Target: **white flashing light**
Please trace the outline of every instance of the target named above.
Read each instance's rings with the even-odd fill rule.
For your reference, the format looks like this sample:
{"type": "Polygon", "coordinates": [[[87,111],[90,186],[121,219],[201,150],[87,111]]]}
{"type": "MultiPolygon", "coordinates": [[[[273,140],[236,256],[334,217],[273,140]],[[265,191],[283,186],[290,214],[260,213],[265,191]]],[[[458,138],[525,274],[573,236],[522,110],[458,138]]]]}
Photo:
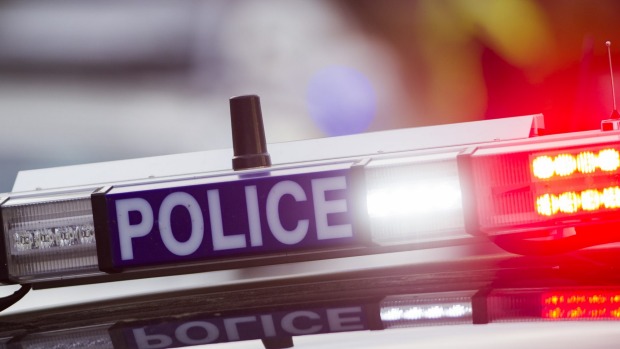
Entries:
{"type": "Polygon", "coordinates": [[[32,198],[19,198],[11,199],[2,205],[2,218],[5,243],[7,254],[8,269],[11,279],[22,282],[34,279],[42,279],[53,276],[89,272],[98,272],[94,228],[89,191],[71,194],[32,198]]]}
{"type": "Polygon", "coordinates": [[[368,192],[367,198],[368,202],[368,211],[371,218],[396,217],[400,216],[430,214],[437,212],[447,211],[458,209],[461,204],[461,192],[457,182],[434,182],[430,181],[427,183],[421,183],[417,185],[404,185],[400,186],[396,185],[368,192]]]}
{"type": "Polygon", "coordinates": [[[424,242],[456,238],[462,235],[464,227],[460,185],[456,160],[457,152],[452,151],[434,154],[401,156],[395,159],[372,160],[365,168],[367,193],[367,205],[373,241],[380,244],[388,244],[412,242],[424,242]]]}
{"type": "Polygon", "coordinates": [[[471,323],[472,319],[472,306],[470,292],[463,292],[458,294],[412,295],[403,295],[387,297],[381,304],[380,316],[386,328],[416,326],[430,324],[436,325],[439,323],[451,324],[456,323],[471,323]]]}
{"type": "Polygon", "coordinates": [[[387,309],[382,309],[380,315],[382,321],[394,321],[402,319],[403,317],[404,310],[399,308],[389,308],[387,309]]]}
{"type": "Polygon", "coordinates": [[[454,304],[452,305],[434,305],[413,307],[395,308],[390,308],[382,309],[381,316],[382,321],[414,320],[426,319],[457,318],[471,315],[472,310],[471,305],[465,304],[454,304]]]}
{"type": "MultiPolygon", "coordinates": [[[[422,319],[424,316],[425,312],[422,308],[416,307],[414,307],[407,310],[403,311],[399,309],[398,312],[402,311],[402,318],[408,320],[415,320],[422,319]]],[[[389,319],[384,319],[382,316],[382,320],[386,321],[389,319]]],[[[393,319],[391,320],[396,320],[400,319],[400,317],[398,318],[393,319]]]]}

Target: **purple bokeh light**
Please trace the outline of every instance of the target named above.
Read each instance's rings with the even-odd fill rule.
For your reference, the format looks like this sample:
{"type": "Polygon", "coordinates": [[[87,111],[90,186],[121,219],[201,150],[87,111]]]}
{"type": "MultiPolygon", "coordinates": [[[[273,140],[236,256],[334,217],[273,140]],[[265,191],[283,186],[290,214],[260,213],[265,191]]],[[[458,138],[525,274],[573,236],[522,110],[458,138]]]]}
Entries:
{"type": "Polygon", "coordinates": [[[334,136],[359,133],[367,130],[376,115],[377,103],[376,93],[369,79],[361,72],[353,68],[341,66],[331,66],[322,69],[313,75],[308,85],[307,94],[307,100],[309,112],[312,118],[323,132],[330,136],[334,136]]]}

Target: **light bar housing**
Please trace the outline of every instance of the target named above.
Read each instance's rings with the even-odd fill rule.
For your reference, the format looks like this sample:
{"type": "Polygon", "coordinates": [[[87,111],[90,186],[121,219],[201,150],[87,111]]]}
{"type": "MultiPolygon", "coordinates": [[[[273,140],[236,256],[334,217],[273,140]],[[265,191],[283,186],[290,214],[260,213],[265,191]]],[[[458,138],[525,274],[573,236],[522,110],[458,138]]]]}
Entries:
{"type": "Polygon", "coordinates": [[[2,278],[18,278],[22,282],[37,279],[54,278],[97,273],[96,244],[90,197],[90,191],[45,196],[16,198],[7,199],[2,205],[1,219],[4,235],[2,240],[5,250],[6,265],[2,273],[2,278]]]}
{"type": "Polygon", "coordinates": [[[618,133],[585,132],[575,134],[541,137],[526,141],[507,142],[503,144],[473,147],[458,156],[459,166],[461,173],[461,185],[464,189],[467,230],[473,234],[499,235],[508,233],[559,229],[587,224],[600,224],[620,221],[618,210],[620,206],[620,166],[614,163],[620,163],[620,137],[618,133]]]}
{"type": "MultiPolygon", "coordinates": [[[[500,124],[502,139],[523,139],[536,133],[541,124],[541,114],[526,117],[423,128],[286,144],[271,147],[274,160],[283,156],[285,162],[266,169],[201,172],[197,170],[197,163],[206,168],[204,159],[196,158],[206,154],[187,154],[177,157],[156,158],[25,172],[19,175],[14,188],[16,192],[3,195],[5,201],[0,203],[3,237],[0,247],[0,279],[7,283],[60,282],[74,278],[76,283],[89,277],[97,278],[105,273],[131,272],[132,278],[247,267],[251,266],[385,253],[462,243],[472,237],[463,231],[462,172],[457,157],[467,144],[490,141],[500,124]],[[327,208],[323,213],[292,219],[298,223],[320,224],[309,220],[321,218],[323,226],[351,225],[357,243],[348,245],[305,248],[298,251],[265,249],[259,254],[221,255],[204,259],[190,251],[187,259],[157,260],[159,254],[154,254],[156,263],[136,264],[128,268],[110,263],[109,227],[118,223],[117,218],[101,199],[116,192],[132,193],[156,188],[177,192],[190,185],[239,185],[253,181],[264,183],[299,172],[319,176],[325,167],[343,166],[351,175],[344,180],[351,192],[338,193],[340,184],[316,189],[327,208]],[[350,221],[338,223],[346,209],[352,215],[350,221]],[[325,150],[334,150],[332,159],[322,159],[325,150]],[[306,162],[286,162],[287,157],[291,159],[299,157],[306,162]],[[309,155],[317,146],[323,149],[309,155]],[[170,165],[162,169],[161,160],[170,165]],[[73,185],[69,185],[68,178],[74,178],[73,185]],[[300,156],[290,157],[291,150],[300,156]],[[129,173],[121,179],[119,173],[129,173]],[[345,201],[337,195],[348,197],[345,201]]],[[[276,196],[276,206],[311,202],[316,194],[297,186],[297,196],[285,191],[276,196]]],[[[205,224],[218,219],[207,203],[192,212],[178,204],[178,198],[190,195],[181,193],[168,201],[170,213],[180,210],[203,216],[205,224]]],[[[244,238],[247,244],[260,247],[256,234],[243,236],[224,227],[225,234],[237,235],[236,245],[244,238]]],[[[261,205],[253,219],[267,220],[261,205]]],[[[177,246],[186,245],[183,235],[174,238],[177,246]]],[[[127,225],[132,226],[141,220],[127,217],[127,225]]],[[[219,163],[223,153],[215,151],[213,159],[219,163]]],[[[159,215],[154,213],[153,226],[160,224],[159,215]]],[[[250,187],[244,195],[253,195],[250,187]]],[[[177,229],[171,219],[171,231],[177,229]]],[[[255,200],[266,200],[264,194],[255,200]]],[[[240,196],[225,200],[241,200],[240,196]]],[[[241,225],[249,219],[241,217],[241,225]]],[[[291,225],[283,230],[292,232],[291,225]]],[[[257,191],[261,184],[253,185],[257,191]]],[[[247,206],[253,199],[246,199],[247,206]]]]}
{"type": "MultiPolygon", "coordinates": [[[[454,243],[471,237],[464,233],[457,156],[461,148],[440,149],[377,155],[356,160],[289,166],[275,166],[268,169],[212,174],[192,179],[150,180],[88,190],[37,192],[11,197],[1,205],[7,262],[2,276],[5,282],[31,283],[77,278],[129,271],[137,273],[160,270],[180,270],[181,265],[211,265],[211,270],[268,264],[391,252],[454,243]],[[205,234],[209,235],[213,219],[221,219],[223,235],[237,235],[237,239],[245,239],[247,248],[256,246],[257,254],[240,249],[238,253],[206,253],[203,246],[186,258],[172,257],[160,260],[166,250],[154,253],[163,244],[155,230],[145,242],[144,255],[154,260],[126,265],[120,263],[111,259],[112,243],[110,237],[119,232],[109,231],[119,220],[106,198],[112,195],[129,197],[160,190],[163,196],[152,203],[153,224],[156,228],[161,220],[158,211],[164,197],[173,192],[206,200],[199,205],[205,234]],[[248,233],[249,203],[256,199],[256,219],[262,223],[262,239],[273,238],[263,204],[272,188],[280,182],[305,181],[309,183],[330,176],[342,177],[342,183],[318,191],[309,184],[299,187],[305,196],[292,200],[282,196],[279,212],[292,212],[286,206],[297,207],[292,222],[307,223],[310,230],[316,229],[319,217],[324,219],[323,226],[331,229],[350,225],[351,242],[333,245],[318,241],[311,246],[301,240],[299,248],[293,248],[297,241],[288,243],[290,247],[271,248],[266,242],[255,243],[256,233],[248,233]],[[244,188],[255,188],[255,199],[243,199],[244,188]],[[322,214],[313,211],[317,201],[326,207],[322,214]],[[217,199],[203,195],[210,191],[221,191],[217,199]],[[219,199],[221,203],[213,207],[209,206],[219,199]],[[239,198],[241,206],[234,202],[234,198],[239,198]],[[233,227],[230,219],[237,221],[233,227]]],[[[181,220],[188,216],[177,202],[169,208],[181,220]]],[[[179,247],[185,243],[188,231],[175,238],[179,247]]],[[[131,225],[143,218],[140,214],[126,222],[131,225]]],[[[184,230],[183,226],[171,225],[172,233],[184,230]]],[[[129,241],[138,243],[142,237],[136,236],[129,241]]],[[[212,243],[210,236],[204,236],[204,243],[212,243]]]]}

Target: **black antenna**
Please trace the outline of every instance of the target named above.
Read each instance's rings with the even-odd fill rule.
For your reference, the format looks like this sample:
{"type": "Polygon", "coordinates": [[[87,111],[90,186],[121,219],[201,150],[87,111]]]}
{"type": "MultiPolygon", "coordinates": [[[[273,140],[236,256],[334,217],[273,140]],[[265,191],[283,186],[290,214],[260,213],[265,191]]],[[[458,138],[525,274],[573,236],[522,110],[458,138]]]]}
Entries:
{"type": "Polygon", "coordinates": [[[608,53],[610,71],[611,83],[612,91],[613,105],[613,109],[612,113],[610,117],[612,119],[620,119],[620,115],[617,110],[615,91],[614,76],[613,72],[610,46],[611,48],[611,42],[606,40],[606,44],[608,53]]]}
{"type": "Polygon", "coordinates": [[[260,102],[260,98],[256,95],[245,95],[230,98],[230,105],[232,132],[234,155],[232,162],[234,171],[239,170],[271,166],[270,156],[267,150],[265,135],[260,102]]]}

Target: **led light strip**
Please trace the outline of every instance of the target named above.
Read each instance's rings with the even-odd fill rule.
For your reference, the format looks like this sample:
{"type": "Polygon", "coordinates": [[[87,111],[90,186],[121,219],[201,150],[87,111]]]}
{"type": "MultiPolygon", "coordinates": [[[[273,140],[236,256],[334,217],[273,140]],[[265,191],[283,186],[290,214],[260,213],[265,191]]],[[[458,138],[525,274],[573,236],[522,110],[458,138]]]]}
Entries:
{"type": "Polygon", "coordinates": [[[472,291],[453,293],[438,295],[408,295],[388,296],[381,302],[380,313],[381,320],[386,328],[417,326],[421,326],[431,324],[435,325],[443,323],[447,324],[462,323],[471,323],[473,309],[471,298],[472,291]]]}
{"type": "Polygon", "coordinates": [[[80,224],[73,224],[67,225],[62,222],[48,224],[47,227],[31,229],[13,229],[9,232],[13,234],[12,239],[13,247],[16,252],[23,252],[40,249],[41,250],[53,248],[60,248],[79,245],[95,244],[94,226],[92,220],[88,221],[88,216],[83,217],[84,222],[80,224]]]}
{"type": "Polygon", "coordinates": [[[611,292],[550,292],[541,294],[542,314],[542,318],[553,320],[574,319],[620,319],[620,292],[611,292]]]}
{"type": "Polygon", "coordinates": [[[412,155],[372,160],[364,167],[365,177],[367,214],[373,242],[383,245],[403,243],[416,243],[443,240],[462,237],[464,224],[463,219],[462,196],[456,159],[458,152],[448,152],[420,155],[412,155]]]}
{"type": "Polygon", "coordinates": [[[434,183],[430,182],[414,185],[404,185],[383,188],[369,191],[367,199],[368,212],[371,218],[378,218],[387,217],[391,219],[400,216],[406,216],[412,214],[429,214],[459,209],[461,204],[461,192],[457,181],[451,182],[447,181],[443,182],[434,183]]]}
{"type": "Polygon", "coordinates": [[[450,305],[434,304],[423,306],[401,307],[391,307],[383,308],[380,314],[381,320],[386,322],[404,320],[418,320],[429,319],[452,318],[463,318],[461,317],[471,316],[472,310],[471,304],[463,303],[450,305]]]}
{"type": "Polygon", "coordinates": [[[579,192],[570,191],[559,194],[544,194],[536,198],[536,210],[538,214],[545,216],[551,216],[559,213],[572,214],[584,211],[593,211],[601,209],[615,209],[620,208],[620,187],[615,186],[601,189],[590,189],[579,192]]]}
{"type": "Polygon", "coordinates": [[[565,153],[559,154],[554,157],[546,155],[539,156],[534,159],[531,164],[533,176],[540,179],[549,179],[556,175],[562,177],[568,176],[576,172],[584,174],[594,173],[598,169],[605,172],[617,171],[620,167],[620,153],[615,149],[608,148],[600,150],[597,155],[591,151],[585,151],[575,155],[565,153]]]}
{"type": "Polygon", "coordinates": [[[484,318],[487,322],[528,321],[559,321],[592,320],[616,321],[620,320],[620,291],[616,286],[611,287],[587,287],[515,289],[498,289],[490,291],[486,299],[487,312],[484,318]]]}

